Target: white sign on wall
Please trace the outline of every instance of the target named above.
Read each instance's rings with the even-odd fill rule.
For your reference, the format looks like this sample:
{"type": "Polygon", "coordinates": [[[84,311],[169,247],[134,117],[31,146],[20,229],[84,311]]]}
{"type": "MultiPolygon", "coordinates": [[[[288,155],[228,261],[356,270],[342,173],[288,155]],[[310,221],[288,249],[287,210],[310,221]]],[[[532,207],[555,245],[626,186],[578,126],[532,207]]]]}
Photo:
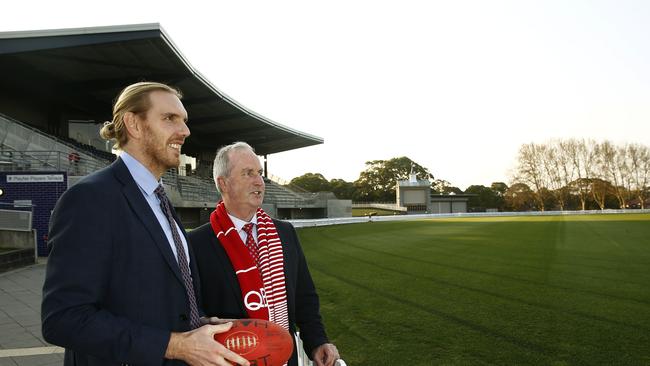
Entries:
{"type": "Polygon", "coordinates": [[[33,183],[54,182],[63,182],[64,178],[63,174],[44,174],[46,175],[40,174],[42,175],[7,175],[7,183],[33,183]]]}
{"type": "Polygon", "coordinates": [[[32,200],[14,200],[14,207],[32,207],[32,200]]]}

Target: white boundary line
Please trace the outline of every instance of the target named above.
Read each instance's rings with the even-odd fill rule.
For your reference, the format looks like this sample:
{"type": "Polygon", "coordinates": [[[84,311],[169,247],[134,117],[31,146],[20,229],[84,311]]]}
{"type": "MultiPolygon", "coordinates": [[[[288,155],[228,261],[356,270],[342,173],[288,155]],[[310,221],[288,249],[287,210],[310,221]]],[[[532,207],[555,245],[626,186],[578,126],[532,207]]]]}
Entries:
{"type": "Polygon", "coordinates": [[[38,355],[55,354],[64,353],[65,350],[63,348],[55,346],[51,346],[49,347],[38,347],[28,348],[6,349],[0,349],[0,358],[8,357],[12,357],[29,356],[38,355]]]}
{"type": "Polygon", "coordinates": [[[342,224],[348,224],[370,222],[393,221],[402,221],[426,219],[446,218],[467,217],[478,217],[533,216],[579,215],[618,214],[641,214],[650,213],[650,209],[635,209],[619,210],[609,209],[607,210],[563,211],[553,211],[505,212],[491,212],[469,213],[422,214],[404,215],[372,216],[335,218],[315,219],[305,219],[287,220],[297,228],[303,227],[324,226],[342,224]]]}

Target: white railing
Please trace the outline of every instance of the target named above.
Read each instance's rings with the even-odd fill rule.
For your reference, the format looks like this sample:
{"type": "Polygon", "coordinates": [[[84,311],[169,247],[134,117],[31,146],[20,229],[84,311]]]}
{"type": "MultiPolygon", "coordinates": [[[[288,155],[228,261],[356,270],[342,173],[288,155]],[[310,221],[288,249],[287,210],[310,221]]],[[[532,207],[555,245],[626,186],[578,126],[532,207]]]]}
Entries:
{"type": "Polygon", "coordinates": [[[369,208],[382,209],[386,210],[395,211],[406,212],[408,208],[400,206],[395,203],[382,203],[370,202],[368,203],[352,203],[352,208],[369,208]]]}
{"type": "Polygon", "coordinates": [[[108,165],[109,162],[94,158],[90,155],[81,154],[77,154],[75,159],[71,158],[70,152],[37,150],[31,151],[0,150],[0,171],[37,171],[41,172],[52,171],[67,171],[69,175],[86,175],[98,170],[108,165]]]}
{"type": "Polygon", "coordinates": [[[469,217],[486,217],[529,216],[546,216],[569,215],[608,214],[627,214],[650,213],[650,209],[629,209],[625,210],[617,209],[608,209],[606,210],[565,211],[539,211],[517,212],[494,212],[460,213],[426,214],[382,216],[373,216],[337,218],[314,219],[292,220],[288,220],[295,227],[309,227],[359,223],[370,222],[399,221],[440,218],[469,217]]]}
{"type": "Polygon", "coordinates": [[[291,182],[290,181],[274,175],[270,173],[268,173],[267,178],[272,181],[280,185],[287,185],[291,182]]]}

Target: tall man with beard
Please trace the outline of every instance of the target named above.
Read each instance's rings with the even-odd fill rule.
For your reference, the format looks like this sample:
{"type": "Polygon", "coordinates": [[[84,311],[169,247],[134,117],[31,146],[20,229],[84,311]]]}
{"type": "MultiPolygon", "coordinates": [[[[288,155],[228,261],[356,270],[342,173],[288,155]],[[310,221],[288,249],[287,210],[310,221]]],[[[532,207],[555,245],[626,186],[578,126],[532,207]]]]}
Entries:
{"type": "MultiPolygon", "coordinates": [[[[336,347],[328,341],[319,311],[319,300],[294,228],[290,223],[271,219],[261,208],[265,188],[260,161],[251,146],[241,141],[221,148],[217,153],[214,163],[213,173],[216,185],[223,199],[211,215],[210,222],[189,233],[188,237],[196,254],[200,276],[204,309],[208,315],[224,318],[260,318],[278,323],[294,334],[298,327],[307,352],[318,366],[332,366],[339,357],[336,347]]],[[[295,349],[288,365],[297,365],[297,356],[295,349]]]]}
{"type": "Polygon", "coordinates": [[[115,147],[122,150],[119,158],[110,166],[86,177],[65,192],[57,204],[50,220],[49,245],[51,249],[43,291],[42,314],[42,332],[46,341],[66,348],[64,365],[111,365],[130,364],[153,365],[230,365],[229,360],[248,366],[247,361],[213,340],[213,335],[227,330],[232,324],[202,326],[196,262],[179,221],[164,192],[161,177],[165,171],[179,165],[181,147],[190,133],[187,124],[187,115],[178,91],[164,84],[144,82],[127,86],[117,98],[113,110],[113,121],[105,124],[101,131],[102,137],[116,141],[115,147]]]}

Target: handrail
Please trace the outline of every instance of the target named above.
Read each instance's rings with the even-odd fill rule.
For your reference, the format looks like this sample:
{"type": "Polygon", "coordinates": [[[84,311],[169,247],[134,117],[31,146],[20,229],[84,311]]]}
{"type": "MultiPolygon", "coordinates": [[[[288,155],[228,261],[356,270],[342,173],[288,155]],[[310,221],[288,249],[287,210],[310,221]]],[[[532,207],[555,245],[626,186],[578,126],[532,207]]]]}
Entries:
{"type": "Polygon", "coordinates": [[[93,159],[84,159],[80,157],[77,159],[71,159],[69,153],[58,151],[20,151],[5,149],[0,151],[0,171],[66,171],[70,175],[86,175],[98,170],[108,165],[108,162],[100,161],[93,159]]]}
{"type": "MultiPolygon", "coordinates": [[[[61,151],[69,153],[74,151],[88,159],[89,158],[94,158],[109,163],[105,156],[101,156],[81,146],[78,146],[70,142],[64,140],[54,135],[50,135],[43,131],[4,114],[0,113],[0,125],[4,122],[7,124],[12,124],[28,131],[30,136],[37,135],[46,139],[50,140],[54,143],[61,146],[50,146],[54,148],[49,150],[61,151]]],[[[0,146],[8,147],[13,149],[20,150],[20,148],[4,145],[9,132],[8,126],[5,130],[7,131],[0,141],[0,146]]]]}

